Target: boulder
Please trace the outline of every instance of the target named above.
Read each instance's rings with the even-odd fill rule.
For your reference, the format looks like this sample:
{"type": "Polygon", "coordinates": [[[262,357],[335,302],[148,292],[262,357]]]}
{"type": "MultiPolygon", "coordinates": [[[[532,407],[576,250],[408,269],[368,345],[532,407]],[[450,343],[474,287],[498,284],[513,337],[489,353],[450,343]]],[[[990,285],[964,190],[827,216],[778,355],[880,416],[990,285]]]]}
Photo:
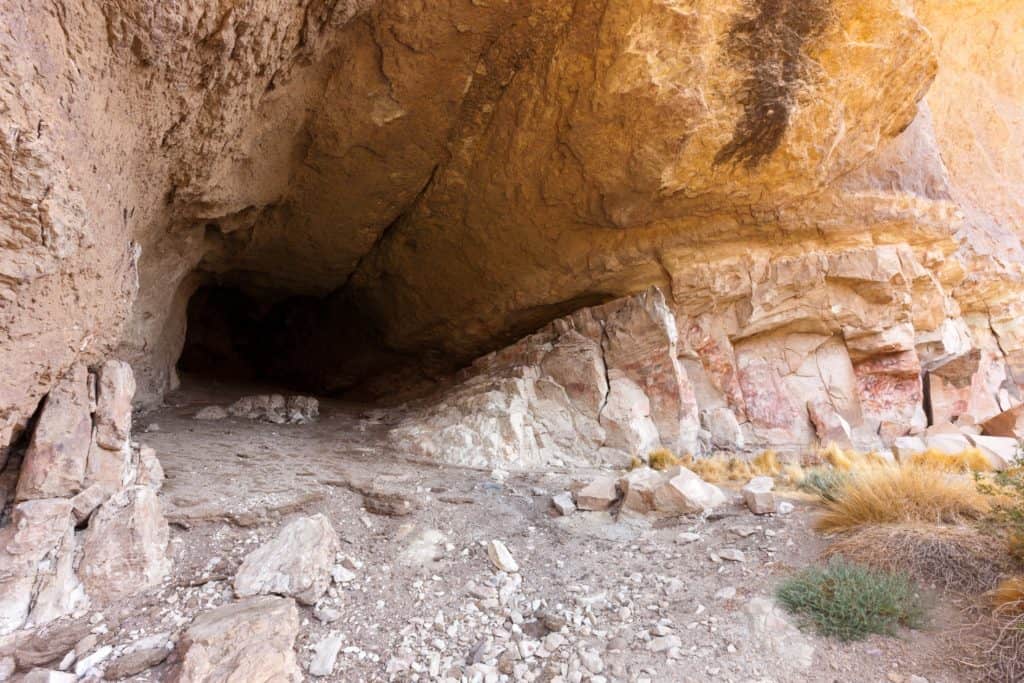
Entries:
{"type": "Polygon", "coordinates": [[[46,398],[22,464],[15,496],[17,501],[46,498],[69,497],[82,490],[92,433],[92,421],[89,410],[88,375],[84,366],[76,365],[55,385],[46,398]]]}
{"type": "Polygon", "coordinates": [[[744,437],[735,414],[731,409],[724,407],[719,407],[701,412],[702,427],[709,432],[711,445],[715,448],[726,450],[742,450],[745,445],[744,437]]]}
{"type": "Polygon", "coordinates": [[[626,475],[620,478],[618,484],[623,493],[622,510],[643,514],[653,511],[655,507],[655,494],[664,482],[664,476],[657,471],[648,467],[642,467],[633,470],[626,475]]]}
{"type": "Polygon", "coordinates": [[[993,469],[997,471],[1008,469],[1018,462],[1021,452],[1021,447],[1019,439],[1008,437],[990,436],[969,434],[965,437],[987,457],[993,469]]]}
{"type": "Polygon", "coordinates": [[[744,501],[752,513],[760,515],[774,513],[776,509],[776,501],[773,493],[774,481],[771,477],[765,476],[754,477],[741,491],[744,501]]]}
{"type": "Polygon", "coordinates": [[[94,416],[96,443],[103,448],[115,451],[125,447],[130,436],[132,416],[132,402],[136,389],[136,384],[131,366],[126,362],[115,360],[108,360],[97,370],[96,389],[96,408],[94,416]]]}
{"type": "Polygon", "coordinates": [[[973,443],[963,434],[958,432],[956,433],[933,433],[925,435],[924,440],[927,449],[933,449],[940,452],[948,454],[959,454],[971,447],[973,443]]]}
{"type": "Polygon", "coordinates": [[[568,492],[564,492],[552,497],[552,504],[561,516],[567,516],[576,511],[576,506],[573,500],[572,495],[568,492]]]}
{"type": "MultiPolygon", "coordinates": [[[[306,424],[315,420],[319,414],[319,402],[314,398],[306,396],[285,396],[278,394],[256,395],[243,397],[227,408],[227,413],[235,417],[268,422],[276,424],[306,424]]],[[[205,409],[196,414],[196,419],[221,419],[219,412],[205,409]]]]}
{"type": "Polygon", "coordinates": [[[1024,404],[1020,404],[984,421],[981,426],[985,435],[1020,439],[1024,439],[1024,404]]]}
{"type": "Polygon", "coordinates": [[[656,491],[654,497],[654,506],[657,511],[670,514],[683,514],[710,511],[726,502],[726,496],[719,488],[702,480],[697,474],[684,467],[673,467],[667,473],[667,479],[656,491]]]}
{"type": "Polygon", "coordinates": [[[198,616],[183,634],[177,648],[181,663],[169,679],[176,683],[233,683],[247,681],[301,682],[302,678],[293,647],[299,628],[299,614],[294,601],[287,598],[259,596],[228,604],[198,616]]]}
{"type": "Polygon", "coordinates": [[[62,615],[72,608],[74,596],[74,579],[71,565],[74,554],[74,527],[71,502],[64,499],[45,499],[21,502],[13,508],[10,523],[0,530],[0,635],[19,629],[27,623],[39,625],[62,615]]]}
{"type": "Polygon", "coordinates": [[[617,484],[614,478],[607,476],[602,476],[595,479],[589,484],[578,492],[576,496],[576,505],[580,510],[591,511],[598,511],[607,510],[618,498],[617,484]]]}
{"type": "Polygon", "coordinates": [[[331,571],[339,545],[336,533],[325,514],[317,514],[309,517],[300,517],[283,526],[275,537],[252,552],[244,559],[234,579],[235,593],[240,597],[271,594],[293,597],[303,604],[312,605],[321,597],[330,585],[331,571]]]}
{"type": "Polygon", "coordinates": [[[107,604],[159,584],[168,572],[170,564],[167,554],[169,528],[156,493],[150,488],[143,486],[132,486],[113,495],[93,515],[84,537],[84,548],[78,571],[88,594],[96,602],[107,604]]]}
{"type": "Polygon", "coordinates": [[[892,443],[892,450],[896,458],[901,461],[905,461],[915,455],[924,451],[928,448],[923,438],[915,436],[902,436],[895,439],[892,443]]]}
{"type": "Polygon", "coordinates": [[[498,570],[510,573],[518,572],[519,568],[518,564],[511,553],[503,542],[499,540],[491,540],[487,546],[487,553],[489,558],[492,563],[498,570]]]}
{"type": "Polygon", "coordinates": [[[98,429],[94,436],[88,455],[85,482],[85,486],[100,485],[112,494],[129,485],[133,476],[133,468],[132,455],[130,444],[126,442],[119,448],[114,450],[103,447],[97,439],[98,429]]]}
{"type": "Polygon", "coordinates": [[[835,408],[831,402],[823,398],[819,398],[807,402],[808,415],[815,429],[820,444],[834,444],[845,449],[853,448],[851,428],[849,423],[835,408]]]}
{"type": "Polygon", "coordinates": [[[79,679],[75,674],[61,671],[45,669],[35,669],[26,674],[21,680],[21,683],[74,683],[79,679]]]}
{"type": "Polygon", "coordinates": [[[343,634],[339,631],[334,631],[323,637],[313,648],[313,653],[308,668],[309,675],[318,677],[332,675],[339,651],[343,640],[343,634]]]}

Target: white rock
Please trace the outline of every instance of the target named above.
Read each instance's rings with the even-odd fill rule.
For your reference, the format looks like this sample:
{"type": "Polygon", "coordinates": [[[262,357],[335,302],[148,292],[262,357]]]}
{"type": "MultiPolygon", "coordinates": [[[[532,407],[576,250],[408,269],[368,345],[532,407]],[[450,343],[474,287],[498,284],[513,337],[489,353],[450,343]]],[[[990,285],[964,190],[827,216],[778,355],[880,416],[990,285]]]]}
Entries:
{"type": "Polygon", "coordinates": [[[788,501],[779,501],[777,507],[777,512],[781,515],[786,515],[791,513],[795,509],[793,504],[788,501]]]}
{"type": "Polygon", "coordinates": [[[308,668],[309,673],[314,676],[327,676],[333,672],[341,645],[343,637],[341,632],[335,631],[322,638],[314,647],[313,655],[308,668]]]}
{"type": "Polygon", "coordinates": [[[680,514],[710,511],[726,502],[725,494],[718,487],[704,481],[695,473],[685,467],[673,467],[668,472],[668,479],[657,490],[654,495],[654,504],[657,511],[672,514],[680,514]]]}
{"type": "Polygon", "coordinates": [[[79,679],[75,674],[57,671],[37,669],[28,673],[21,679],[21,683],[74,683],[79,679]]]}
{"type": "Polygon", "coordinates": [[[228,417],[228,410],[221,406],[208,406],[201,409],[195,413],[194,418],[195,420],[212,421],[221,420],[228,417]]]}
{"type": "Polygon", "coordinates": [[[776,511],[776,501],[773,493],[774,481],[771,477],[761,476],[754,478],[740,490],[748,508],[755,514],[769,514],[776,511]]]}
{"type": "Polygon", "coordinates": [[[76,676],[81,677],[96,666],[106,660],[110,656],[113,651],[113,646],[107,645],[98,649],[89,655],[78,659],[74,669],[76,676]]]}
{"type": "Polygon", "coordinates": [[[657,637],[651,640],[648,647],[652,652],[664,652],[673,648],[677,648],[681,646],[681,641],[679,637],[674,635],[657,637]]]}
{"type": "Polygon", "coordinates": [[[616,480],[612,477],[602,476],[597,478],[577,493],[576,504],[580,510],[599,511],[608,509],[618,497],[616,480]]]}
{"type": "Polygon", "coordinates": [[[312,605],[322,596],[329,586],[335,556],[339,549],[337,536],[327,517],[322,514],[317,514],[310,517],[300,517],[283,526],[275,538],[264,544],[247,556],[235,576],[234,585],[236,594],[241,597],[270,594],[276,594],[294,597],[303,604],[312,605]]]}
{"type": "Polygon", "coordinates": [[[569,515],[576,511],[576,506],[572,498],[571,494],[567,492],[564,492],[553,497],[551,502],[560,515],[565,516],[569,515]]]}
{"type": "Polygon", "coordinates": [[[745,562],[745,554],[740,550],[733,548],[724,548],[717,551],[717,555],[721,558],[729,561],[738,562],[745,562]]]}
{"type": "Polygon", "coordinates": [[[701,537],[699,534],[691,532],[680,532],[676,537],[676,542],[680,544],[689,544],[698,541],[701,537]]]}
{"type": "Polygon", "coordinates": [[[495,567],[500,570],[512,573],[520,571],[518,565],[511,553],[502,541],[498,540],[493,540],[488,543],[487,550],[488,556],[495,567]]]}

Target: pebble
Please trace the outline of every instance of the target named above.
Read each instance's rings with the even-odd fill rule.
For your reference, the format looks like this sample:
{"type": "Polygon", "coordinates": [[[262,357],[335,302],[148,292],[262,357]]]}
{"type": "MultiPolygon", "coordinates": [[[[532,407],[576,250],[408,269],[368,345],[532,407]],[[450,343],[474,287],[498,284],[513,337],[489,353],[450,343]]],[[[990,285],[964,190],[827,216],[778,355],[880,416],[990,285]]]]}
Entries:
{"type": "Polygon", "coordinates": [[[745,562],[745,554],[740,550],[733,548],[725,548],[718,551],[717,555],[722,559],[734,562],[745,562]]]}
{"type": "Polygon", "coordinates": [[[509,550],[501,540],[493,540],[488,543],[487,550],[488,556],[495,567],[502,571],[514,573],[519,571],[519,566],[509,550]]]}
{"type": "Polygon", "coordinates": [[[552,498],[552,504],[561,516],[567,516],[576,511],[576,506],[573,500],[572,495],[568,492],[564,492],[557,495],[552,498]]]}

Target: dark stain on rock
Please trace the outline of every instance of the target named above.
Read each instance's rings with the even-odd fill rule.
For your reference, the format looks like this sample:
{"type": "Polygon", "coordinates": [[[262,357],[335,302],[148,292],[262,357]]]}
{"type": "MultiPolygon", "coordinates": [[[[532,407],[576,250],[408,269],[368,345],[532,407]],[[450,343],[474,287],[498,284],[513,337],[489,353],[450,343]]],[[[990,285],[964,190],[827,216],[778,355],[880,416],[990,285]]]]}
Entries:
{"type": "Polygon", "coordinates": [[[822,33],[832,17],[831,0],[749,0],[749,13],[736,19],[725,39],[726,52],[740,70],[746,73],[740,95],[743,113],[735,128],[732,139],[716,155],[714,165],[730,162],[744,165],[750,169],[756,167],[778,148],[788,127],[798,92],[806,77],[808,60],[804,53],[806,44],[822,33]]]}

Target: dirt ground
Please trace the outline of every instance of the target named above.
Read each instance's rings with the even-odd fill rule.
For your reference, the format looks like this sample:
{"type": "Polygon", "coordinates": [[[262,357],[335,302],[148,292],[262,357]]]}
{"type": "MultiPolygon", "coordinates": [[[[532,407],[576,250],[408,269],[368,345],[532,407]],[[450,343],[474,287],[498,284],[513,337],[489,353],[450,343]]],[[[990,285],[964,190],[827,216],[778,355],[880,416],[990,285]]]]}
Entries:
{"type": "MultiPolygon", "coordinates": [[[[745,608],[753,598],[770,596],[776,584],[794,570],[815,561],[825,542],[810,529],[814,504],[798,499],[791,514],[755,517],[736,499],[711,518],[627,519],[604,513],[555,514],[550,497],[593,475],[587,471],[551,471],[502,474],[414,462],[388,450],[384,434],[401,409],[376,409],[322,401],[320,421],[307,425],[271,425],[232,418],[206,422],[191,417],[201,406],[232,403],[244,390],[237,387],[193,387],[168,396],[167,407],[136,418],[135,438],[155,448],[168,476],[161,495],[172,527],[173,573],[164,586],[104,612],[109,631],[98,640],[115,645],[153,633],[179,633],[197,613],[232,600],[231,580],[243,557],[293,515],[322,512],[330,518],[355,569],[355,579],[335,585],[317,608],[301,607],[301,634],[295,648],[304,668],[313,645],[330,632],[340,631],[344,642],[334,675],[320,680],[359,681],[462,679],[496,680],[480,673],[493,666],[510,674],[505,680],[682,681],[910,681],[918,675],[934,683],[960,680],[942,643],[948,608],[938,607],[931,629],[845,644],[805,634],[814,647],[813,664],[805,669],[751,630],[745,608]],[[484,545],[493,538],[503,540],[519,565],[519,579],[495,572],[484,545]],[[405,515],[376,514],[363,506],[366,492],[413,503],[405,515]],[[538,654],[527,659],[511,656],[520,640],[543,643],[538,654]],[[743,551],[744,562],[722,560],[716,552],[729,547],[743,551]],[[700,539],[686,543],[685,532],[698,534],[700,539]]],[[[130,680],[158,681],[166,668],[156,667],[130,680]]]]}

